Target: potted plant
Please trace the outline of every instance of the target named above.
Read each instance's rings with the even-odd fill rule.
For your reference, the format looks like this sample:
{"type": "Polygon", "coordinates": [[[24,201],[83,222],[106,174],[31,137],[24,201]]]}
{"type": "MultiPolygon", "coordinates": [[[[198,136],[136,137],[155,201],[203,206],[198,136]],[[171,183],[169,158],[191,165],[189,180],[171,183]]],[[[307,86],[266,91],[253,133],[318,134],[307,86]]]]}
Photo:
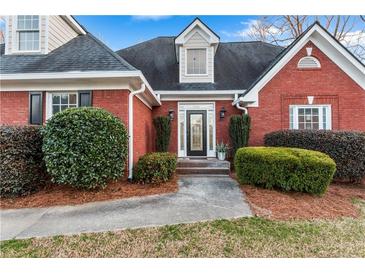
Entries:
{"type": "Polygon", "coordinates": [[[223,142],[222,140],[220,144],[219,142],[216,146],[217,153],[218,157],[218,159],[222,161],[226,159],[226,154],[229,148],[227,144],[223,143],[223,142]]]}

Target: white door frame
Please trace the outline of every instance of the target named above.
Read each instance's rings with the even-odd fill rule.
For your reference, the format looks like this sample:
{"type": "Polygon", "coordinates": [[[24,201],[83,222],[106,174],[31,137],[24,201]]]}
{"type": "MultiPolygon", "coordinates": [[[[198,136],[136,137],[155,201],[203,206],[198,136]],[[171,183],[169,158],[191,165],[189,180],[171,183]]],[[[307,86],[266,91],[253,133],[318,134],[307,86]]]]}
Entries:
{"type": "Polygon", "coordinates": [[[207,119],[206,124],[206,132],[207,132],[206,136],[207,140],[206,141],[207,147],[206,149],[207,155],[201,157],[216,157],[216,121],[215,116],[216,118],[215,107],[215,102],[187,102],[178,102],[177,124],[178,130],[178,157],[187,157],[187,116],[186,114],[187,110],[204,110],[207,112],[206,119],[207,119]],[[213,144],[210,144],[209,139],[209,115],[211,115],[213,119],[213,144]],[[184,143],[182,147],[180,138],[181,130],[180,125],[181,119],[183,119],[184,127],[184,136],[183,141],[184,143]]]}

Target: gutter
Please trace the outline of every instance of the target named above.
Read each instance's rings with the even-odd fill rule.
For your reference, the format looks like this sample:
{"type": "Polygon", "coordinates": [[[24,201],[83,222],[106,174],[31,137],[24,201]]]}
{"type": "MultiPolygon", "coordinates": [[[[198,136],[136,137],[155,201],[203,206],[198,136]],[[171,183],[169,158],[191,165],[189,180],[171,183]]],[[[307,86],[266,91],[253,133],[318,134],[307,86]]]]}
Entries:
{"type": "Polygon", "coordinates": [[[238,97],[238,94],[236,94],[236,96],[234,97],[236,97],[233,103],[236,107],[238,109],[243,111],[245,113],[243,114],[248,114],[248,110],[247,108],[240,105],[241,102],[243,102],[243,97],[238,97]]]}
{"type": "Polygon", "coordinates": [[[129,156],[128,165],[128,170],[129,168],[128,176],[128,180],[132,180],[133,176],[133,150],[134,152],[133,146],[133,142],[134,138],[133,133],[133,116],[134,118],[133,111],[133,97],[136,95],[144,92],[146,88],[146,86],[143,82],[140,89],[133,91],[132,90],[129,94],[128,101],[128,125],[129,139],[129,143],[128,158],[129,156]]]}

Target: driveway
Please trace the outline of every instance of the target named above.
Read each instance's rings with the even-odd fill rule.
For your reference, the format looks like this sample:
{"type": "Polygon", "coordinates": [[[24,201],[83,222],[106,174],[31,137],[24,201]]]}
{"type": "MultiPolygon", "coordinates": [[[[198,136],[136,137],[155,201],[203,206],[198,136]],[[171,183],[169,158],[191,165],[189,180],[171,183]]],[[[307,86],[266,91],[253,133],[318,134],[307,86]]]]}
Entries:
{"type": "Polygon", "coordinates": [[[5,210],[0,211],[1,230],[0,239],[24,238],[71,234],[76,234],[84,232],[93,232],[110,231],[124,229],[203,221],[207,220],[224,219],[252,216],[250,208],[236,181],[227,176],[219,177],[183,177],[179,179],[179,189],[177,193],[157,195],[91,203],[75,206],[62,206],[47,208],[17,209],[5,210]]]}

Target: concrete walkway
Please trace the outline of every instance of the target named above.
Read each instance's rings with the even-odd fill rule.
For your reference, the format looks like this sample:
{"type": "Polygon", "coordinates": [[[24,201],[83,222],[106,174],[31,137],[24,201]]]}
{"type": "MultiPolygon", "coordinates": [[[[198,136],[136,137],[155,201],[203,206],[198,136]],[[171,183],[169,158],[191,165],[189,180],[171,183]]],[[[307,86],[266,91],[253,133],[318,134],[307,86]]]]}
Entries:
{"type": "Polygon", "coordinates": [[[76,234],[84,232],[96,232],[172,224],[185,223],[217,219],[234,218],[253,215],[236,181],[227,176],[220,177],[182,177],[179,181],[179,191],[175,193],[132,198],[101,202],[97,202],[76,206],[62,206],[47,208],[0,210],[0,216],[1,226],[0,239],[24,238],[71,234],[76,234]]]}

